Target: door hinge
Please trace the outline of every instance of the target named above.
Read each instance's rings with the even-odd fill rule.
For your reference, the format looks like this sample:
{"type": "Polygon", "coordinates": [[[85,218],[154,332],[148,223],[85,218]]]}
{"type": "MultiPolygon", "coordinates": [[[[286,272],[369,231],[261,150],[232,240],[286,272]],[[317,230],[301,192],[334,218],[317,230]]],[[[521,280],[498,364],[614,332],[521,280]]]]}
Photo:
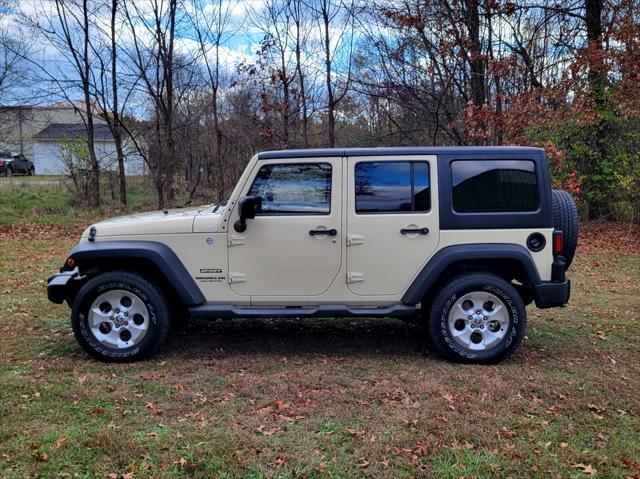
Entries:
{"type": "Polygon", "coordinates": [[[364,244],[364,237],[363,235],[353,234],[348,234],[347,237],[346,242],[347,246],[361,245],[364,244]]]}
{"type": "Polygon", "coordinates": [[[230,234],[228,238],[228,246],[232,246],[243,245],[244,243],[245,237],[241,235],[238,235],[230,234]]]}
{"type": "Polygon", "coordinates": [[[239,283],[245,282],[246,276],[244,273],[233,272],[229,272],[229,282],[230,284],[239,283]]]}
{"type": "Polygon", "coordinates": [[[364,273],[360,272],[347,272],[347,283],[350,284],[362,282],[364,281],[364,273]]]}

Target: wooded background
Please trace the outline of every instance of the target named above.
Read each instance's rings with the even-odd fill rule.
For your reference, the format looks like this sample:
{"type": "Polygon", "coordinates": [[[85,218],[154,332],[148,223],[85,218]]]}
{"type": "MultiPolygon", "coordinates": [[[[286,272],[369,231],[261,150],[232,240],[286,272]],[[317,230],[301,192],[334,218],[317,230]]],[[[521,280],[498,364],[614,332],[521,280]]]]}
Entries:
{"type": "Polygon", "coordinates": [[[583,218],[635,219],[640,209],[640,4],[637,0],[513,1],[483,0],[372,1],[358,0],[101,0],[36,0],[29,2],[0,1],[0,103],[61,100],[73,102],[83,115],[89,135],[84,150],[90,173],[87,203],[100,205],[100,168],[93,145],[93,117],[105,118],[117,143],[120,168],[118,187],[121,208],[127,205],[122,142],[131,140],[146,163],[161,209],[185,200],[225,199],[252,153],[266,149],[348,146],[483,145],[532,145],[546,148],[556,187],[569,189],[579,202],[583,218]],[[255,47],[249,57],[233,61],[231,45],[245,41],[255,47]]]}

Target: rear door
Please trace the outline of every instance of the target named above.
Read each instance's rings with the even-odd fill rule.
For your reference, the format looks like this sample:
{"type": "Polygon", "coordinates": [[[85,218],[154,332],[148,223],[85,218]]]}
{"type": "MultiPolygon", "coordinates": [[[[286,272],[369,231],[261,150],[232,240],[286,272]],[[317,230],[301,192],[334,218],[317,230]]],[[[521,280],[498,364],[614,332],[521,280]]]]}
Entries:
{"type": "Polygon", "coordinates": [[[369,157],[348,157],[347,164],[347,281],[350,290],[357,295],[399,295],[405,290],[437,247],[439,239],[438,208],[431,203],[437,196],[437,156],[373,156],[369,157]]]}

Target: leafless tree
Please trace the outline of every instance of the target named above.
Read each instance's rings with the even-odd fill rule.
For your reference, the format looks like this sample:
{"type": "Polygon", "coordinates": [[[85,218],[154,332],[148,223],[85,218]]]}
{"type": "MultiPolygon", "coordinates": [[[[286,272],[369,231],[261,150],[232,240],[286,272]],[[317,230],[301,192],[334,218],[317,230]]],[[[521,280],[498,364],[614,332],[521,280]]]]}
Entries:
{"type": "Polygon", "coordinates": [[[96,6],[88,0],[53,0],[53,11],[49,12],[44,3],[40,3],[40,11],[37,15],[22,12],[21,17],[35,33],[43,38],[53,47],[64,61],[64,67],[51,68],[51,64],[45,61],[39,62],[34,57],[28,56],[21,57],[34,69],[36,74],[43,82],[54,85],[57,95],[61,96],[79,112],[86,129],[90,168],[90,204],[97,207],[100,203],[100,164],[96,154],[94,138],[95,136],[94,121],[96,114],[93,92],[94,84],[92,65],[94,60],[91,39],[95,33],[90,19],[96,6]],[[71,97],[78,90],[81,94],[84,101],[77,103],[71,97]]]}
{"type": "Polygon", "coordinates": [[[349,2],[341,0],[312,0],[306,5],[317,19],[324,71],[327,122],[326,129],[328,147],[334,147],[336,142],[336,110],[339,104],[345,97],[350,89],[352,77],[352,57],[355,40],[354,22],[355,18],[354,11],[355,5],[353,1],[349,2]]]}
{"type": "Polygon", "coordinates": [[[156,145],[143,146],[137,139],[136,144],[140,153],[145,159],[154,176],[159,208],[174,205],[176,192],[176,177],[180,164],[176,149],[175,127],[176,106],[187,91],[193,77],[193,59],[178,55],[175,48],[177,24],[184,19],[184,11],[179,9],[183,5],[177,0],[151,0],[143,5],[137,2],[124,3],[124,12],[131,38],[131,44],[127,51],[127,57],[131,62],[136,75],[140,80],[144,94],[148,96],[152,104],[152,119],[149,123],[153,134],[146,134],[146,141],[152,140],[156,145]]]}
{"type": "Polygon", "coordinates": [[[295,69],[297,76],[298,96],[301,109],[300,113],[301,117],[302,133],[302,146],[306,148],[309,146],[309,118],[310,120],[309,97],[310,91],[307,70],[306,60],[303,56],[312,56],[311,43],[309,41],[311,20],[304,4],[303,0],[287,0],[287,8],[289,16],[293,25],[290,31],[291,41],[295,56],[295,69]]]}
{"type": "Polygon", "coordinates": [[[123,78],[120,72],[120,51],[121,33],[124,26],[121,11],[124,0],[111,0],[101,5],[94,20],[96,30],[100,32],[93,40],[92,44],[95,54],[95,60],[94,70],[95,84],[93,94],[114,139],[118,167],[119,201],[121,209],[127,209],[127,193],[124,144],[126,135],[126,125],[123,125],[123,115],[128,99],[133,92],[137,82],[130,83],[123,78]]]}
{"type": "MultiPolygon", "coordinates": [[[[24,85],[25,75],[25,63],[24,58],[29,54],[31,47],[31,41],[17,25],[4,19],[0,19],[0,104],[4,103],[10,97],[21,94],[17,90],[24,85]]],[[[10,1],[6,0],[0,0],[0,11],[14,7],[10,1]]]]}
{"type": "Polygon", "coordinates": [[[213,161],[208,161],[206,165],[206,178],[209,186],[218,185],[218,199],[222,200],[228,187],[226,179],[226,169],[223,145],[223,134],[221,126],[220,100],[222,85],[221,47],[232,38],[239,26],[230,29],[231,5],[228,0],[215,0],[211,2],[203,0],[191,0],[189,19],[197,40],[200,55],[198,59],[203,68],[210,92],[213,161]]]}

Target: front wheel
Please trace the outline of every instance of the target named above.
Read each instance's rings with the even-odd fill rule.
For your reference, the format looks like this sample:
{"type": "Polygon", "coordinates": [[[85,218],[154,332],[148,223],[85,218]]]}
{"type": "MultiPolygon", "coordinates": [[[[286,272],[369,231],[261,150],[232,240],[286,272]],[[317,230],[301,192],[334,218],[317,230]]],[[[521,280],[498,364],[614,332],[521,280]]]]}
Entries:
{"type": "Polygon", "coordinates": [[[165,341],[169,333],[171,320],[168,307],[162,291],[154,284],[138,274],[125,271],[117,271],[98,275],[87,282],[79,291],[72,308],[72,325],[75,337],[83,349],[96,359],[108,362],[128,362],[146,358],[154,354],[165,341]]]}
{"type": "Polygon", "coordinates": [[[489,364],[496,363],[510,356],[520,344],[525,334],[527,319],[524,303],[518,293],[512,285],[498,276],[488,273],[470,273],[457,276],[444,286],[434,299],[430,309],[427,327],[431,343],[442,356],[458,362],[489,364]]]}

